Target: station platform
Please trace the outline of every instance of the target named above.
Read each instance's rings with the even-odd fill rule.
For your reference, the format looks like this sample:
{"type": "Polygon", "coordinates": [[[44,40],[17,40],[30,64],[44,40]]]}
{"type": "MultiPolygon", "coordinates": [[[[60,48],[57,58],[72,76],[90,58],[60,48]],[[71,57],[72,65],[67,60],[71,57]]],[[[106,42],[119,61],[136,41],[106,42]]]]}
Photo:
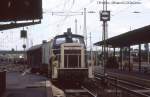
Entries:
{"type": "Polygon", "coordinates": [[[4,94],[3,93],[2,97],[53,97],[53,94],[52,85],[48,78],[42,76],[37,74],[24,73],[14,72],[7,72],[6,75],[6,90],[4,94]]]}

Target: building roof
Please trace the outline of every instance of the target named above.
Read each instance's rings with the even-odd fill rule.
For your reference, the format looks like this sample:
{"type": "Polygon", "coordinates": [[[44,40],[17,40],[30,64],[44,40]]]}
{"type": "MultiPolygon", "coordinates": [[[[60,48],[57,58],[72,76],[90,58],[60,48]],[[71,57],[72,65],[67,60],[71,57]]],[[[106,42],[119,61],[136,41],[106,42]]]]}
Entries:
{"type": "Polygon", "coordinates": [[[42,47],[42,44],[38,44],[38,45],[33,46],[26,51],[30,51],[38,49],[42,47]]]}
{"type": "MultiPolygon", "coordinates": [[[[117,36],[110,38],[105,41],[108,46],[115,47],[121,47],[135,45],[145,43],[149,43],[150,41],[150,25],[147,26],[133,30],[117,36]]],[[[99,45],[104,45],[104,41],[101,41],[96,43],[93,45],[101,46],[99,45]]]]}

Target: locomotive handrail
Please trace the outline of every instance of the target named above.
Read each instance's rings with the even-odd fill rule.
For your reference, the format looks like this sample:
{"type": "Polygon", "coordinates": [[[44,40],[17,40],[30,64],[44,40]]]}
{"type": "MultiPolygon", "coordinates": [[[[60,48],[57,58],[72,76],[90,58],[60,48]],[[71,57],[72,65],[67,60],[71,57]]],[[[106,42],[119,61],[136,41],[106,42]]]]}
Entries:
{"type": "MultiPolygon", "coordinates": [[[[79,60],[82,55],[81,54],[77,54],[73,53],[74,54],[64,54],[65,57],[66,55],[67,60],[66,64],[67,62],[66,66],[67,65],[66,69],[67,68],[69,67],[69,61],[68,63],[69,57],[74,55],[77,56],[78,62],[76,63],[78,63],[76,67],[77,68],[81,68],[80,63],[80,61],[79,60]]],[[[56,55],[58,60],[59,60],[58,62],[60,65],[60,60],[61,62],[60,58],[61,54],[54,54],[56,55]]],[[[91,55],[89,54],[83,54],[86,56],[91,55]]],[[[88,63],[88,60],[87,61],[88,63]]]]}
{"type": "Polygon", "coordinates": [[[85,70],[89,69],[85,67],[83,68],[57,68],[60,69],[76,69],[81,70],[79,69],[85,70]]]}

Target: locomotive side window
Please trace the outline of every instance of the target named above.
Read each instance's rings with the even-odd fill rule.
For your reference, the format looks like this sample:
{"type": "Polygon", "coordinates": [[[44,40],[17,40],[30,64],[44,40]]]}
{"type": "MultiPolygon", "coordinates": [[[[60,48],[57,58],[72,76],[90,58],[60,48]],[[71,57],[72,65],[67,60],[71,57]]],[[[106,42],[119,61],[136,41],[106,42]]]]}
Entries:
{"type": "Polygon", "coordinates": [[[62,38],[57,38],[56,41],[56,45],[59,45],[66,42],[66,41],[65,37],[60,37],[62,38]]]}
{"type": "Polygon", "coordinates": [[[82,38],[74,37],[72,39],[74,44],[75,43],[79,43],[84,44],[84,40],[82,38]]]}
{"type": "Polygon", "coordinates": [[[77,38],[73,38],[72,37],[73,43],[80,43],[80,40],[77,38]]]}

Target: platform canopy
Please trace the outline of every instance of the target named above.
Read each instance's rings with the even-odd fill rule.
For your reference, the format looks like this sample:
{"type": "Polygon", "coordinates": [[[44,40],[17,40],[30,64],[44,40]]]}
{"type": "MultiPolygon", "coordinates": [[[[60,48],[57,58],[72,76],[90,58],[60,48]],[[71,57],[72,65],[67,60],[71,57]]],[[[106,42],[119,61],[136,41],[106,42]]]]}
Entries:
{"type": "MultiPolygon", "coordinates": [[[[128,46],[141,44],[145,43],[149,43],[150,41],[150,25],[147,26],[133,30],[122,34],[108,39],[106,40],[105,41],[107,46],[114,47],[123,47],[128,46]]],[[[104,45],[104,41],[101,41],[94,44],[95,45],[97,46],[104,45]]]]}
{"type": "Polygon", "coordinates": [[[0,24],[0,31],[5,30],[13,29],[16,28],[28,26],[33,25],[40,24],[41,22],[41,20],[37,21],[33,22],[34,21],[29,22],[17,23],[4,24],[0,24]]]}

